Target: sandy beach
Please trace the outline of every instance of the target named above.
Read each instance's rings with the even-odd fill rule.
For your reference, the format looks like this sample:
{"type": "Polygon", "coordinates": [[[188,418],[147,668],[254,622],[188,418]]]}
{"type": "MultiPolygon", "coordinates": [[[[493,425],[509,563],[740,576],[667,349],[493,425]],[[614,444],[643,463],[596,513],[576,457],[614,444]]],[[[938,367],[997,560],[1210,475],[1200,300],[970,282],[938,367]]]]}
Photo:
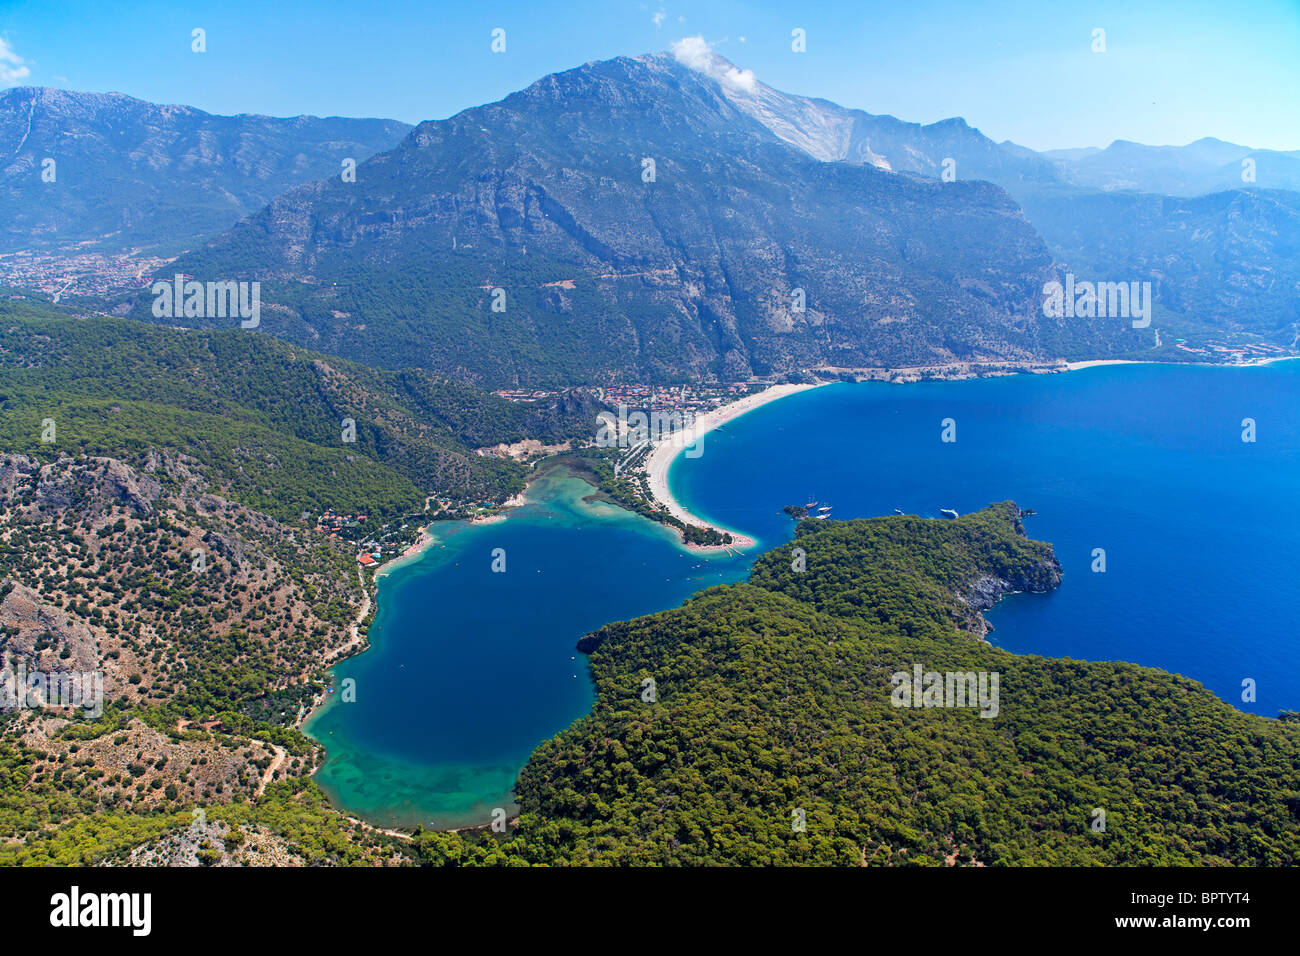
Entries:
{"type": "MultiPolygon", "coordinates": [[[[435,521],[422,527],[418,538],[399,555],[392,558],[375,569],[376,579],[385,576],[438,543],[438,537],[434,530],[435,521]]],[[[461,520],[470,525],[495,523],[505,520],[508,515],[503,511],[488,515],[477,515],[461,520]]],[[[519,507],[527,503],[527,492],[526,490],[504,501],[500,507],[507,510],[519,507]]]]}
{"type": "Polygon", "coordinates": [[[1151,360],[1125,360],[1121,359],[1103,360],[1091,360],[1067,363],[1066,370],[1072,371],[1094,367],[1113,365],[1140,364],[1148,364],[1216,368],[1257,368],[1281,362],[1300,360],[1299,356],[1278,355],[1254,358],[1239,362],[1224,362],[1220,363],[1191,361],[1179,362],[1151,360]]]}
{"type": "Polygon", "coordinates": [[[1112,359],[1110,360],[1090,360],[1066,363],[1066,370],[1072,371],[1095,367],[1114,365],[1133,364],[1143,364],[1137,360],[1130,360],[1112,359]]]}
{"type": "MultiPolygon", "coordinates": [[[[646,460],[645,464],[651,495],[675,517],[687,524],[701,528],[716,527],[687,511],[670,493],[667,480],[669,466],[690,442],[664,441],[657,445],[646,460]]],[[[696,420],[691,437],[696,442],[709,432],[761,406],[799,392],[811,389],[827,383],[774,385],[757,394],[749,395],[699,416],[696,420]]],[[[731,529],[715,526],[732,536],[734,540],[730,547],[738,550],[754,546],[756,541],[731,529]]],[[[723,546],[698,546],[691,546],[696,550],[716,550],[723,546]]]]}

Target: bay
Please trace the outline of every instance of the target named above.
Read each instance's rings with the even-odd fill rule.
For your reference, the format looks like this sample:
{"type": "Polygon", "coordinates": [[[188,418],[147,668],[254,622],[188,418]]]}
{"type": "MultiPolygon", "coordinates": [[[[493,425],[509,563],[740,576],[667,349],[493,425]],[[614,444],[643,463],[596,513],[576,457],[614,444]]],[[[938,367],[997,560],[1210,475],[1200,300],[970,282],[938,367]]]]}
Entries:
{"type": "MultiPolygon", "coordinates": [[[[1300,529],[1294,500],[1300,484],[1300,362],[1250,368],[1144,365],[1102,366],[1061,374],[896,385],[873,383],[828,385],[761,407],[706,435],[700,458],[678,457],[668,475],[673,495],[692,512],[758,539],[760,550],[788,541],[794,525],[780,508],[816,499],[839,519],[907,512],[937,518],[943,508],[966,512],[1009,498],[1038,513],[1024,519],[1030,536],[1053,543],[1064,570],[1063,585],[1050,595],[1011,595],[990,612],[993,642],[1016,652],[1094,660],[1127,660],[1185,674],[1241,709],[1272,716],[1280,709],[1300,709],[1300,644],[1294,632],[1300,606],[1300,529]],[[1256,421],[1256,441],[1241,441],[1246,418],[1256,421]],[[1244,681],[1254,681],[1256,699],[1243,700],[1244,681]],[[950,418],[957,441],[940,440],[950,418]],[[1105,572],[1092,570],[1104,550],[1105,572]]],[[[330,754],[316,778],[338,806],[381,825],[454,827],[484,823],[498,807],[514,812],[510,788],[534,747],[589,711],[593,689],[576,639],[605,623],[676,606],[701,587],[741,579],[753,558],[688,552],[667,529],[605,503],[588,501],[589,485],[555,470],[530,486],[529,503],[498,523],[441,525],[438,545],[382,578],[371,650],[334,668],[337,679],[355,679],[356,703],[329,702],[307,725],[330,754]],[[506,573],[491,571],[494,548],[505,549],[506,573]]]]}
{"type": "Polygon", "coordinates": [[[714,433],[699,460],[677,459],[668,476],[677,500],[700,515],[773,541],[788,522],[772,506],[818,499],[838,519],[905,512],[938,519],[943,508],[965,513],[1008,498],[1038,513],[1024,519],[1029,536],[1053,543],[1064,572],[1063,585],[1050,595],[1012,595],[986,615],[995,627],[990,640],[1012,651],[1089,660],[1126,660],[1184,674],[1244,710],[1275,716],[1279,709],[1300,709],[1300,516],[1296,499],[1300,486],[1300,361],[1245,368],[1114,364],[1058,374],[896,385],[877,383],[827,386],[774,403],[714,433]],[[943,420],[955,422],[956,442],[941,442],[943,420]],[[1243,421],[1255,420],[1256,441],[1243,442],[1243,421]],[[1245,680],[1255,681],[1256,700],[1242,700],[1245,680]],[[1105,572],[1093,572],[1097,548],[1105,552],[1105,572]]]}
{"type": "Polygon", "coordinates": [[[748,567],[742,559],[687,551],[667,528],[600,501],[588,502],[592,487],[557,468],[530,485],[528,502],[494,523],[435,523],[436,544],[380,577],[376,618],[369,632],[371,648],[333,668],[336,691],[306,725],[306,732],[326,745],[328,756],[315,778],[336,805],[376,825],[447,828],[483,824],[497,807],[513,814],[512,787],[534,747],[591,710],[593,688],[584,656],[574,649],[578,638],[606,623],[650,613],[680,602],[700,588],[742,577],[748,567]],[[342,701],[344,682],[354,681],[355,702],[342,701]],[[504,572],[492,568],[503,557],[504,572]]]}

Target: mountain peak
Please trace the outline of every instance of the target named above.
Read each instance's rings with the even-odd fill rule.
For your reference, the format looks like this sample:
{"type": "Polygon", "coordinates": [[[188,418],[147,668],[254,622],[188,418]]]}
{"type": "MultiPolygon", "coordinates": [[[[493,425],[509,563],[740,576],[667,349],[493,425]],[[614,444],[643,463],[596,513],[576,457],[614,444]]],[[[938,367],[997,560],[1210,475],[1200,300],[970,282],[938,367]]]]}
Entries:
{"type": "Polygon", "coordinates": [[[949,117],[930,124],[929,128],[936,130],[969,130],[973,129],[963,117],[949,117]]]}
{"type": "Polygon", "coordinates": [[[27,104],[34,108],[38,107],[56,115],[83,118],[103,111],[128,109],[136,112],[151,111],[160,111],[198,115],[209,115],[192,107],[154,104],[119,92],[102,93],[43,86],[24,86],[0,90],[0,104],[5,108],[14,108],[19,104],[27,104]]]}

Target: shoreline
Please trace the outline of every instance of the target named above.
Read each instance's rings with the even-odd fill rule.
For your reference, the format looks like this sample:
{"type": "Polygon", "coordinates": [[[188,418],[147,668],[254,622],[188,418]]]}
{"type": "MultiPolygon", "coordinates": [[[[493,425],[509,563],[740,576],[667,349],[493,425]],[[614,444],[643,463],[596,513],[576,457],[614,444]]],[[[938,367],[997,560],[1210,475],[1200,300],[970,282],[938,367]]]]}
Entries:
{"type": "Polygon", "coordinates": [[[375,582],[411,560],[420,556],[439,542],[439,535],[432,529],[438,524],[454,525],[462,523],[466,526],[489,524],[504,521],[508,516],[508,510],[519,507],[527,503],[527,485],[524,490],[508,499],[498,507],[504,510],[491,514],[441,521],[431,521],[422,527],[416,540],[401,553],[373,569],[375,582]]]}
{"type": "Polygon", "coordinates": [[[1064,367],[1065,372],[1095,367],[1119,365],[1139,364],[1210,368],[1257,368],[1281,362],[1300,360],[1300,356],[1289,356],[1285,355],[1253,359],[1243,362],[1221,363],[1197,362],[1192,361],[1178,362],[1142,359],[1113,359],[1089,360],[1066,363],[1064,367]]]}
{"type": "MultiPolygon", "coordinates": [[[[665,441],[657,444],[644,464],[651,496],[673,516],[685,524],[701,528],[715,528],[734,537],[731,545],[691,545],[683,542],[683,546],[693,551],[740,550],[757,546],[755,540],[734,530],[707,522],[681,505],[670,492],[667,478],[672,463],[684,452],[686,443],[677,441],[665,441]]],[[[746,396],[705,413],[695,420],[692,430],[694,441],[699,441],[708,433],[758,408],[791,395],[832,383],[828,381],[805,384],[773,385],[761,392],[746,396]]]]}
{"type": "MultiPolygon", "coordinates": [[[[438,534],[432,529],[440,522],[431,521],[421,528],[416,540],[401,553],[373,569],[370,581],[365,581],[365,569],[358,566],[358,581],[362,589],[363,599],[357,618],[350,624],[351,638],[344,644],[334,649],[325,663],[326,670],[331,670],[351,658],[369,649],[369,628],[362,635],[361,627],[373,609],[378,612],[378,586],[382,577],[420,557],[440,542],[438,534]]],[[[324,742],[312,736],[305,728],[324,711],[330,702],[333,686],[327,686],[295,720],[291,725],[324,747],[324,742]]],[[[492,523],[506,520],[508,513],[499,513],[443,522],[449,525],[460,523],[467,525],[492,523]]],[[[526,503],[527,488],[501,504],[502,509],[516,508],[526,503]]]]}
{"type": "MultiPolygon", "coordinates": [[[[652,495],[683,523],[703,528],[715,528],[733,536],[729,545],[702,545],[685,543],[676,529],[671,529],[679,547],[695,552],[721,551],[739,556],[742,549],[755,547],[758,543],[753,538],[722,526],[710,524],[690,513],[667,492],[666,475],[671,462],[686,448],[682,442],[667,441],[659,444],[646,461],[652,495]]],[[[330,670],[369,648],[369,634],[361,635],[361,625],[373,607],[377,612],[379,583],[381,578],[416,559],[441,542],[435,526],[441,522],[431,521],[421,528],[416,540],[398,555],[374,568],[367,587],[364,569],[358,568],[358,576],[363,592],[362,608],[351,626],[352,638],[332,655],[333,661],[325,666],[330,670]]],[[[711,410],[695,419],[693,440],[698,441],[706,434],[755,409],[792,394],[833,383],[820,381],[815,383],[776,385],[711,410]]],[[[333,686],[326,686],[291,724],[319,745],[328,761],[328,742],[314,736],[307,728],[331,706],[333,686]]],[[[498,512],[445,522],[449,525],[462,524],[467,527],[506,521],[511,510],[525,504],[535,475],[531,475],[522,491],[503,502],[498,512]]],[[[399,832],[365,822],[348,813],[349,818],[376,831],[399,837],[399,832]]],[[[311,778],[320,768],[319,764],[305,775],[311,778]]],[[[476,829],[487,824],[477,824],[456,829],[476,829]]]]}
{"type": "MultiPolygon", "coordinates": [[[[908,374],[944,372],[957,374],[941,380],[952,381],[1020,374],[1066,373],[1096,367],[1139,364],[1179,365],[1212,368],[1243,368],[1262,367],[1279,362],[1300,360],[1300,356],[1283,355],[1257,359],[1236,363],[1178,362],[1141,359],[1097,359],[1013,369],[990,364],[974,366],[962,363],[956,365],[892,370],[896,374],[903,373],[897,384],[911,384],[929,379],[920,374],[913,380],[908,374]]],[[[710,524],[681,505],[669,490],[667,477],[672,463],[684,449],[685,443],[668,441],[657,444],[643,464],[652,498],[672,515],[687,524],[704,528],[714,527],[734,536],[731,546],[682,544],[691,551],[738,550],[756,545],[754,540],[731,529],[710,524]]],[[[773,385],[763,391],[713,409],[696,419],[694,430],[695,440],[750,411],[789,395],[845,380],[841,379],[807,384],[773,385]]],[[[884,373],[885,369],[874,369],[869,371],[884,373]]]]}
{"type": "MultiPolygon", "coordinates": [[[[1057,374],[1097,367],[1136,364],[1151,364],[1235,368],[1261,367],[1279,362],[1300,360],[1300,356],[1276,356],[1237,363],[1172,362],[1149,359],[1096,359],[1011,369],[992,364],[959,363],[949,366],[931,366],[892,370],[904,378],[893,380],[900,385],[929,380],[926,374],[913,378],[907,374],[956,372],[953,377],[940,380],[954,381],[1017,374],[1057,374]]],[[[681,542],[683,547],[693,552],[738,551],[756,546],[755,540],[734,530],[707,522],[684,507],[672,496],[667,483],[668,470],[686,443],[669,441],[656,445],[643,465],[653,499],[675,517],[689,525],[700,528],[715,528],[731,535],[734,541],[729,545],[704,545],[681,542]]],[[[790,395],[847,380],[831,379],[811,383],[772,385],[762,391],[715,408],[697,418],[693,430],[695,440],[755,409],[790,395]]],[[[432,530],[437,522],[431,521],[421,529],[418,538],[400,554],[374,569],[374,582],[438,544],[438,536],[432,530]]],[[[468,526],[505,521],[509,510],[527,504],[528,485],[525,489],[501,504],[501,511],[460,520],[468,526]]],[[[885,369],[860,369],[864,372],[884,373],[885,369]]]]}
{"type": "MultiPolygon", "coordinates": [[[[753,538],[695,516],[671,495],[666,478],[673,462],[685,449],[685,442],[666,441],[657,445],[643,464],[652,499],[684,523],[701,528],[715,528],[733,536],[731,545],[705,545],[686,543],[676,530],[679,546],[691,552],[723,552],[735,555],[758,544],[753,538]]],[[[1015,374],[1060,374],[1097,367],[1127,365],[1169,365],[1209,368],[1257,368],[1288,361],[1300,361],[1300,356],[1282,355],[1235,363],[1173,362],[1150,359],[1099,359],[1064,362],[1012,371],[989,366],[974,368],[966,365],[925,367],[924,372],[959,371],[956,376],[939,380],[955,381],[1015,374]]],[[[332,663],[325,665],[330,669],[367,648],[369,636],[360,634],[360,626],[372,608],[376,607],[379,579],[417,558],[441,542],[433,527],[441,522],[431,521],[422,527],[416,540],[399,555],[374,568],[369,588],[364,581],[364,569],[358,569],[364,594],[360,617],[351,624],[352,638],[334,650],[332,663]]],[[[793,394],[847,380],[833,379],[812,383],[775,385],[704,413],[695,420],[694,430],[695,440],[755,409],[793,394]]],[[[447,522],[469,526],[505,521],[511,510],[527,503],[531,476],[523,491],[502,503],[500,512],[447,522]]],[[[330,702],[328,689],[313,701],[292,725],[301,730],[330,702]]],[[[910,384],[930,378],[896,380],[896,384],[910,384]]],[[[899,369],[894,372],[916,372],[922,369],[899,369]]]]}
{"type": "Polygon", "coordinates": [[[1060,359],[1043,363],[1027,363],[1015,361],[959,362],[942,365],[899,367],[839,367],[823,366],[809,370],[814,374],[825,377],[827,381],[860,382],[872,381],[903,385],[935,381],[962,381],[985,378],[1005,377],[1022,374],[1039,375],[1059,374],[1093,367],[1140,364],[1211,368],[1257,368],[1280,362],[1300,360],[1300,355],[1273,355],[1237,362],[1177,361],[1153,358],[1123,359],[1098,359],[1071,361],[1060,359]]]}
{"type": "MultiPolygon", "coordinates": [[[[652,497],[671,514],[689,525],[717,528],[734,536],[732,545],[691,545],[679,541],[679,546],[691,551],[738,551],[758,544],[753,539],[717,524],[712,524],[687,510],[669,491],[667,478],[672,464],[689,443],[666,441],[655,446],[643,465],[652,497]]],[[[351,625],[350,639],[335,652],[343,651],[327,668],[331,670],[349,658],[369,648],[368,634],[362,636],[361,625],[372,608],[377,606],[377,587],[379,578],[440,543],[441,536],[433,527],[440,522],[431,522],[421,528],[417,539],[400,554],[375,568],[367,588],[362,569],[357,569],[362,580],[363,602],[357,618],[351,625]]],[[[697,442],[707,433],[727,424],[756,409],[791,395],[840,381],[832,380],[806,384],[775,385],[721,406],[699,416],[694,422],[694,438],[697,442]]],[[[311,780],[329,758],[330,743],[311,734],[306,728],[336,701],[328,688],[310,702],[291,725],[313,740],[319,748],[320,759],[301,775],[311,780]]],[[[1110,365],[1147,364],[1167,364],[1201,367],[1221,367],[1215,363],[1112,359],[1100,359],[1075,362],[1059,362],[1055,366],[1029,370],[1030,374],[1048,372],[1060,373],[1110,365]]],[[[472,525],[504,521],[512,509],[527,503],[532,480],[531,475],[524,490],[503,503],[499,512],[446,523],[472,525]]],[[[351,821],[370,830],[400,839],[410,839],[410,833],[368,822],[331,801],[332,804],[351,821]]],[[[1300,356],[1277,356],[1223,367],[1258,367],[1284,361],[1300,360],[1300,356]]],[[[437,831],[450,833],[480,829],[488,824],[473,824],[437,831]]],[[[996,377],[1000,372],[967,374],[961,378],[996,377]]]]}

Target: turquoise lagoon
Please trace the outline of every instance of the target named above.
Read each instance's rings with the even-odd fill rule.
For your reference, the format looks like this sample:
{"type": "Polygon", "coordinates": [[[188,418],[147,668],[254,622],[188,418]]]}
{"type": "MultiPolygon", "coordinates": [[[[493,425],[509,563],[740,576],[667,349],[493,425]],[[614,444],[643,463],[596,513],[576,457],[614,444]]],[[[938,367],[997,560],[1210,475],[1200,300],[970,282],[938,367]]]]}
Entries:
{"type": "MultiPolygon", "coordinates": [[[[878,383],[830,385],[765,405],[705,437],[701,458],[678,457],[668,476],[675,496],[692,511],[774,547],[793,533],[781,506],[818,499],[840,519],[906,512],[937,518],[944,507],[966,512],[1006,498],[1038,512],[1025,520],[1030,536],[1054,543],[1065,582],[1051,595],[1014,595],[990,612],[994,642],[1014,651],[1094,660],[1123,659],[1183,673],[1242,709],[1272,716],[1280,709],[1300,709],[1300,516],[1300,361],[1253,368],[1136,365],[1099,367],[1063,374],[897,385],[878,383]],[[957,442],[941,442],[941,421],[955,420],[957,442]],[[1256,442],[1242,442],[1242,420],[1256,422],[1256,442]],[[1246,679],[1256,682],[1256,700],[1241,699],[1246,679]],[[1106,572],[1093,572],[1097,548],[1105,551],[1106,572]]],[[[585,502],[588,485],[554,471],[531,486],[529,503],[499,523],[443,527],[437,546],[382,578],[371,650],[335,668],[338,678],[356,678],[357,702],[329,704],[308,725],[330,754],[317,779],[340,806],[378,824],[452,826],[485,822],[495,807],[512,808],[510,787],[535,746],[590,710],[592,686],[575,641],[605,623],[675,606],[702,587],[742,578],[752,558],[687,552],[667,529],[606,504],[585,502]],[[507,572],[491,572],[492,550],[506,550],[507,572]]]]}

